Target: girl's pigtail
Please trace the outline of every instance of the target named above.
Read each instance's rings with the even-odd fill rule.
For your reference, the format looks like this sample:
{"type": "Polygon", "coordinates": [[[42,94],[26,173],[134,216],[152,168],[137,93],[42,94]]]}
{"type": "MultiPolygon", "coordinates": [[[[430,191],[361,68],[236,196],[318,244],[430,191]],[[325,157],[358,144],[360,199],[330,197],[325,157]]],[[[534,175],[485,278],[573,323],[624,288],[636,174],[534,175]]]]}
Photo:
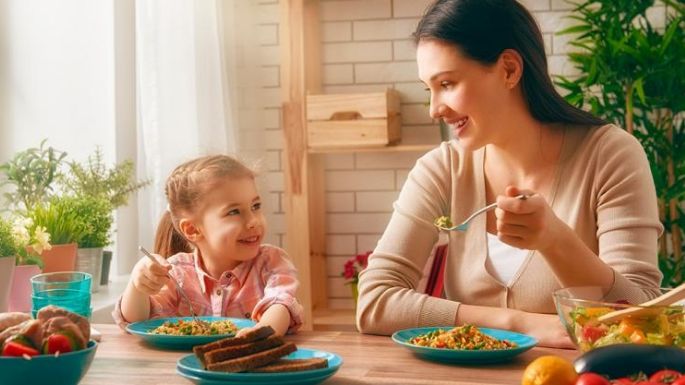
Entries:
{"type": "Polygon", "coordinates": [[[173,224],[169,210],[165,210],[158,224],[155,239],[154,252],[165,258],[172,256],[180,252],[184,252],[188,253],[192,252],[192,248],[188,241],[176,230],[173,224]]]}

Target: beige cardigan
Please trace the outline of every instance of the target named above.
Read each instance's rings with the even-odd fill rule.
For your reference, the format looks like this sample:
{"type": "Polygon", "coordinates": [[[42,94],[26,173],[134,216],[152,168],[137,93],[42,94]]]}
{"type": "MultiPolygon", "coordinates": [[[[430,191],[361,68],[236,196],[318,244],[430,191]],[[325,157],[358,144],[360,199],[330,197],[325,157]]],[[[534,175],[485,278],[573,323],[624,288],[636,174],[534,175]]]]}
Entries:
{"type": "MultiPolygon", "coordinates": [[[[465,233],[451,232],[444,284],[446,299],[431,297],[416,291],[424,265],[439,234],[431,222],[441,215],[451,215],[452,221],[459,221],[477,209],[485,206],[484,149],[466,153],[453,141],[444,143],[419,159],[410,173],[394,206],[394,212],[384,233],[369,260],[368,268],[360,275],[357,323],[359,330],[367,333],[388,334],[404,328],[454,324],[459,303],[518,309],[530,312],[555,313],[552,293],[561,287],[540,253],[531,252],[521,266],[510,287],[506,287],[489,274],[486,268],[487,248],[485,216],[476,218],[465,233]]],[[[658,287],[662,277],[657,265],[657,239],[663,229],[658,217],[656,195],[650,168],[643,149],[636,139],[615,125],[591,129],[567,127],[559,165],[550,197],[550,205],[558,217],[571,227],[590,249],[614,270],[612,296],[636,303],[649,299],[655,293],[635,287],[658,287]]]]}

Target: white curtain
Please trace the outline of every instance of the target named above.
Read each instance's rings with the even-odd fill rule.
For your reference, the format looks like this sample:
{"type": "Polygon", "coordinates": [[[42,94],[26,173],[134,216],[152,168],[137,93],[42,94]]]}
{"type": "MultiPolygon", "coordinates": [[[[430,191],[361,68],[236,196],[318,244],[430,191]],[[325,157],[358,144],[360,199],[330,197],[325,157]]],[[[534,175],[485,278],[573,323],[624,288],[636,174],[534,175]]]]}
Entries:
{"type": "MultiPolygon", "coordinates": [[[[227,55],[224,39],[224,19],[232,13],[225,12],[219,0],[137,0],[136,5],[136,70],[138,122],[138,164],[140,175],[152,180],[152,185],[139,193],[139,243],[152,247],[156,224],[166,205],[164,193],[164,182],[173,168],[182,162],[201,155],[220,153],[235,153],[237,140],[235,129],[236,123],[232,73],[233,57],[227,55]]],[[[131,266],[137,256],[131,256],[127,265],[131,266]]]]}

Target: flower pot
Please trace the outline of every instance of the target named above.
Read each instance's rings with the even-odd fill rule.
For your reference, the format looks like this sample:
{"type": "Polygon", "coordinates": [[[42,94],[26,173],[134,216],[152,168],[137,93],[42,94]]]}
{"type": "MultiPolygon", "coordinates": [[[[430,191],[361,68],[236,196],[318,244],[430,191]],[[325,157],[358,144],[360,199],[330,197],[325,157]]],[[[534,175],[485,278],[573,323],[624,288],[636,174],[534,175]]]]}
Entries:
{"type": "Polygon", "coordinates": [[[97,248],[77,248],[76,267],[76,271],[79,271],[88,273],[92,276],[91,287],[91,292],[96,292],[99,288],[100,278],[101,280],[102,264],[103,250],[102,246],[97,248]]]}
{"type": "Polygon", "coordinates": [[[20,265],[15,267],[11,286],[9,304],[9,311],[20,312],[29,312],[32,308],[32,304],[31,300],[32,290],[30,279],[33,276],[41,273],[40,267],[36,265],[20,265]]]}
{"type": "Polygon", "coordinates": [[[103,250],[102,267],[100,285],[107,285],[109,280],[109,275],[111,262],[113,254],[113,252],[109,250],[105,250],[104,252],[103,250]]]}
{"type": "Polygon", "coordinates": [[[51,250],[44,250],[40,257],[44,263],[43,273],[65,271],[73,271],[75,267],[77,244],[75,243],[69,243],[71,244],[52,245],[51,250]]]}
{"type": "Polygon", "coordinates": [[[0,257],[0,313],[8,311],[10,288],[11,288],[13,273],[15,265],[15,256],[9,257],[0,257]]]}

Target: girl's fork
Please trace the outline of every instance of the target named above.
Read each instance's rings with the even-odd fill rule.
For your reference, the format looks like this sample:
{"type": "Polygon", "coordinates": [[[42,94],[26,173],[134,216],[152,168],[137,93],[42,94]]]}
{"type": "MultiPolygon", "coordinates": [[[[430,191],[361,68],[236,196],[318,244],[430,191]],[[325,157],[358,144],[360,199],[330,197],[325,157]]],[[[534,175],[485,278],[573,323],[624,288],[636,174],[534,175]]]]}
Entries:
{"type": "MultiPolygon", "coordinates": [[[[193,320],[201,327],[206,331],[210,331],[210,325],[205,321],[198,318],[193,308],[190,300],[187,296],[185,292],[178,282],[171,274],[167,273],[167,276],[173,281],[182,297],[187,303],[189,307],[193,320]]],[[[140,246],[139,245],[139,249],[142,253],[156,264],[161,265],[144,247],[140,246]]]]}
{"type": "MultiPolygon", "coordinates": [[[[483,213],[491,210],[497,207],[497,203],[493,203],[476,211],[460,224],[453,226],[449,217],[440,217],[435,220],[434,225],[439,229],[445,231],[460,231],[465,232],[468,228],[470,223],[474,218],[483,213]]],[[[531,196],[526,194],[521,194],[515,197],[516,199],[524,200],[531,196]]]]}

